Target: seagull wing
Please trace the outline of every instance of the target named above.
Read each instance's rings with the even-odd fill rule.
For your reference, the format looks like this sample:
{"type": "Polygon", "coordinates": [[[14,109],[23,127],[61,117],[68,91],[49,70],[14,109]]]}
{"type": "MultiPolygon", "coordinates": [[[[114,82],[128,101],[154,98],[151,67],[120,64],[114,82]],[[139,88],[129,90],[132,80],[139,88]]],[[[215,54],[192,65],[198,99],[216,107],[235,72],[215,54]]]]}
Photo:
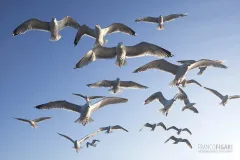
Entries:
{"type": "Polygon", "coordinates": [[[185,128],[181,131],[186,131],[191,135],[192,135],[191,131],[187,128],[185,128]]]}
{"type": "Polygon", "coordinates": [[[108,130],[109,127],[101,127],[101,129],[100,127],[98,131],[103,131],[108,130]]]}
{"type": "Polygon", "coordinates": [[[86,143],[87,149],[91,143],[88,142],[86,143]]]}
{"type": "Polygon", "coordinates": [[[120,81],[120,86],[121,88],[125,88],[140,89],[147,89],[148,87],[132,81],[120,81]]]}
{"type": "Polygon", "coordinates": [[[236,95],[232,96],[229,96],[229,99],[235,99],[240,98],[240,95],[236,95]]]}
{"type": "Polygon", "coordinates": [[[201,67],[207,67],[211,66],[219,68],[225,68],[226,70],[227,66],[223,65],[222,61],[214,60],[202,59],[190,65],[189,70],[190,70],[201,67]]]}
{"type": "Polygon", "coordinates": [[[139,132],[142,131],[143,128],[146,127],[152,128],[153,126],[153,125],[149,123],[145,123],[143,127],[139,130],[139,132]]]}
{"type": "Polygon", "coordinates": [[[92,133],[87,135],[88,136],[83,137],[82,139],[78,140],[78,143],[82,143],[83,142],[89,138],[97,135],[99,131],[96,131],[92,133]]]}
{"type": "Polygon", "coordinates": [[[204,86],[205,89],[211,92],[217,96],[221,99],[223,98],[223,95],[218,92],[218,91],[205,87],[204,86]]]}
{"type": "Polygon", "coordinates": [[[32,121],[37,122],[39,122],[53,118],[51,117],[42,117],[40,118],[35,119],[32,121]]]}
{"type": "Polygon", "coordinates": [[[188,99],[188,97],[186,93],[179,87],[177,87],[179,91],[178,96],[177,94],[177,98],[181,100],[188,99]]]}
{"type": "Polygon", "coordinates": [[[92,142],[93,144],[97,142],[101,142],[98,140],[94,139],[92,142]]]}
{"type": "Polygon", "coordinates": [[[166,103],[166,99],[165,98],[161,92],[157,92],[153,94],[145,100],[145,104],[147,104],[155,100],[156,99],[158,99],[160,103],[164,104],[163,105],[166,103]]]}
{"type": "Polygon", "coordinates": [[[187,13],[183,14],[171,14],[167,16],[164,16],[163,19],[164,22],[168,22],[179,18],[182,17],[187,16],[187,13]]]}
{"type": "Polygon", "coordinates": [[[201,87],[203,86],[201,84],[195,80],[191,79],[192,80],[187,80],[186,83],[189,84],[194,83],[201,87]]]}
{"type": "Polygon", "coordinates": [[[155,60],[144,65],[135,70],[133,73],[136,73],[148,70],[149,69],[157,69],[165,71],[173,74],[174,75],[176,74],[179,67],[179,66],[173,64],[163,59],[159,60],[155,60]]]}
{"type": "Polygon", "coordinates": [[[148,17],[139,18],[134,21],[137,22],[141,22],[141,21],[149,23],[158,23],[158,18],[156,17],[152,17],[148,16],[148,17]]]}
{"type": "Polygon", "coordinates": [[[72,18],[68,16],[65,17],[61,20],[57,22],[59,27],[59,30],[61,30],[65,28],[66,27],[71,27],[77,29],[81,28],[79,27],[81,26],[77,23],[79,22],[77,22],[72,18]]]}
{"type": "Polygon", "coordinates": [[[89,26],[83,25],[81,26],[80,26],[77,33],[75,37],[74,44],[76,46],[81,38],[85,35],[90,36],[88,37],[95,38],[96,37],[95,30],[88,27],[89,26]]]}
{"type": "Polygon", "coordinates": [[[149,43],[145,42],[141,42],[136,45],[132,46],[126,46],[126,54],[127,58],[131,58],[145,56],[154,56],[160,58],[171,57],[173,56],[170,51],[167,50],[156,45],[149,43]]]}
{"type": "Polygon", "coordinates": [[[197,109],[196,108],[192,106],[192,107],[189,108],[189,110],[193,111],[195,113],[199,113],[197,109]]]}
{"type": "Polygon", "coordinates": [[[166,129],[168,130],[173,129],[177,131],[179,131],[179,129],[177,127],[173,126],[170,127],[166,129]]]}
{"type": "Polygon", "coordinates": [[[120,129],[125,131],[128,132],[128,130],[119,125],[114,125],[116,126],[112,126],[112,129],[120,129]]]}
{"type": "Polygon", "coordinates": [[[157,124],[157,126],[161,126],[162,127],[166,130],[167,130],[166,126],[161,122],[157,124]]]}
{"type": "Polygon", "coordinates": [[[192,147],[192,146],[190,142],[186,139],[182,139],[181,142],[185,142],[191,149],[192,147]]]}
{"type": "Polygon", "coordinates": [[[59,135],[69,140],[73,143],[74,143],[74,140],[67,136],[62,134],[58,133],[59,135]]]}
{"type": "Polygon", "coordinates": [[[20,35],[18,34],[23,34],[28,31],[31,30],[35,30],[50,31],[50,23],[48,22],[41,21],[37,19],[30,19],[26,21],[17,27],[13,32],[13,36],[20,35]]]}
{"type": "Polygon", "coordinates": [[[91,100],[100,98],[104,98],[106,96],[89,96],[88,98],[91,100]]]}
{"type": "Polygon", "coordinates": [[[27,122],[30,123],[30,120],[25,119],[21,118],[15,118],[15,119],[23,122],[27,122]]]}
{"type": "Polygon", "coordinates": [[[200,72],[199,70],[198,75],[202,75],[203,73],[207,68],[208,67],[199,67],[200,72]]]}
{"type": "Polygon", "coordinates": [[[94,83],[90,84],[87,84],[87,86],[92,88],[99,87],[112,87],[114,85],[114,81],[104,80],[94,83]]]}
{"type": "Polygon", "coordinates": [[[86,96],[81,95],[83,94],[71,93],[74,95],[82,97],[84,99],[86,99],[86,96]]]}
{"type": "Polygon", "coordinates": [[[133,30],[129,27],[123,24],[119,23],[114,23],[109,26],[105,28],[103,28],[103,31],[104,35],[110,34],[112,33],[121,32],[126,34],[135,36],[136,34],[134,30],[133,30]]]}
{"type": "Polygon", "coordinates": [[[195,60],[180,60],[182,61],[177,61],[178,63],[185,64],[185,63],[192,64],[196,62],[195,60]]]}
{"type": "Polygon", "coordinates": [[[166,143],[170,140],[173,139],[171,140],[177,141],[179,139],[174,136],[172,136],[168,138],[164,143],[166,143]]]}

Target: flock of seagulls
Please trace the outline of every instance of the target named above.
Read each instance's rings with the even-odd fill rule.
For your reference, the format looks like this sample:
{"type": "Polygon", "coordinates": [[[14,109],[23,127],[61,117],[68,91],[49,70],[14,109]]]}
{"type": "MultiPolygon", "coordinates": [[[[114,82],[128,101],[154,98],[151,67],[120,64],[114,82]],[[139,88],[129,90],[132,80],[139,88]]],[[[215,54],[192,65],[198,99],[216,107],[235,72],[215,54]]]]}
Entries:
{"type": "MultiPolygon", "coordinates": [[[[179,65],[171,63],[162,58],[169,58],[174,56],[170,51],[149,42],[141,42],[133,46],[126,46],[120,41],[116,47],[107,47],[103,46],[107,43],[105,36],[114,33],[120,32],[128,35],[135,36],[137,35],[133,29],[121,23],[114,23],[105,28],[101,28],[100,25],[95,25],[94,30],[86,25],[81,25],[69,16],[65,16],[62,20],[58,21],[54,17],[50,22],[46,22],[36,19],[30,19],[21,24],[14,30],[12,35],[15,36],[23,34],[31,30],[38,30],[50,32],[50,40],[57,41],[61,39],[60,31],[66,27],[70,27],[78,30],[74,40],[74,45],[76,46],[81,38],[85,35],[95,39],[93,46],[74,67],[74,69],[81,68],[98,59],[116,59],[115,64],[119,67],[124,67],[127,63],[126,58],[133,58],[145,56],[152,56],[159,59],[150,62],[134,70],[133,73],[141,72],[152,69],[156,69],[170,73],[175,77],[169,84],[172,87],[176,87],[179,91],[170,99],[166,99],[161,91],[156,92],[150,96],[144,101],[144,106],[156,100],[160,102],[163,107],[158,110],[165,116],[168,115],[175,101],[179,100],[184,102],[184,106],[182,107],[182,111],[189,110],[195,113],[199,113],[194,103],[190,102],[188,96],[180,86],[185,87],[189,84],[195,84],[200,87],[204,87],[200,83],[193,79],[187,80],[185,77],[188,72],[194,69],[199,69],[198,75],[202,75],[205,70],[210,67],[227,69],[227,66],[224,65],[224,61],[218,60],[203,59],[199,60],[186,60],[176,61],[181,64],[179,65]]],[[[127,103],[129,99],[118,97],[94,96],[88,96],[77,93],[73,93],[73,95],[81,97],[86,101],[85,104],[79,105],[63,100],[58,100],[38,105],[34,108],[42,110],[57,109],[72,111],[80,115],[78,119],[74,122],[84,125],[94,121],[91,117],[92,113],[106,106],[113,106],[114,104],[127,103]],[[97,102],[93,103],[91,102],[96,99],[101,99],[97,102]]],[[[113,94],[117,94],[123,89],[147,89],[148,87],[130,80],[126,81],[123,81],[118,78],[115,80],[104,80],[89,84],[86,85],[91,88],[100,87],[108,87],[110,92],[113,94]]],[[[115,130],[121,130],[127,132],[129,131],[120,125],[109,125],[111,126],[102,127],[91,133],[79,140],[75,140],[63,134],[57,133],[70,141],[74,144],[74,149],[78,152],[82,147],[84,142],[90,138],[95,136],[100,132],[111,133],[115,130]]],[[[158,25],[157,29],[160,30],[164,29],[164,22],[168,22],[179,18],[187,16],[187,14],[171,14],[166,16],[152,17],[147,17],[136,19],[135,22],[146,22],[155,23],[158,25]]],[[[151,128],[152,132],[160,125],[165,131],[172,130],[176,130],[178,135],[184,131],[192,135],[192,132],[187,128],[180,129],[174,126],[167,128],[163,122],[153,124],[147,123],[138,131],[142,131],[146,127],[151,128]]],[[[240,95],[229,96],[227,95],[224,96],[215,90],[205,87],[204,88],[217,96],[222,100],[221,105],[225,106],[229,99],[233,99],[240,98],[240,95]]],[[[36,119],[30,120],[19,118],[15,118],[20,121],[29,123],[33,128],[37,128],[37,123],[52,118],[50,117],[42,117],[36,119]]],[[[172,136],[165,141],[165,144],[172,139],[175,145],[182,141],[192,148],[191,143],[186,139],[178,138],[172,136]]],[[[101,142],[95,139],[86,143],[87,149],[89,146],[96,147],[96,142],[101,142]]]]}

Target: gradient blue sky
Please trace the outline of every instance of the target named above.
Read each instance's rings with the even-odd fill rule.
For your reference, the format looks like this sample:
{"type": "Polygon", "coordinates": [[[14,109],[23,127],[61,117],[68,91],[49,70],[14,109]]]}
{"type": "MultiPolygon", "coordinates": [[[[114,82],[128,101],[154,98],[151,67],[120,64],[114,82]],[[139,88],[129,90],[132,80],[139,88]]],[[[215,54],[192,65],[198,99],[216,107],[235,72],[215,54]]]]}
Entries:
{"type": "Polygon", "coordinates": [[[115,22],[121,22],[133,28],[138,35],[134,37],[121,34],[114,34],[106,37],[109,41],[106,46],[112,47],[121,41],[128,45],[134,45],[142,41],[153,43],[170,50],[175,56],[167,60],[174,63],[178,60],[207,58],[212,59],[226,60],[227,70],[210,68],[201,76],[196,75],[197,70],[191,72],[186,76],[198,80],[202,85],[215,89],[224,94],[240,94],[239,71],[239,54],[240,26],[239,19],[240,13],[239,8],[240,4],[239,0],[203,0],[199,1],[187,0],[164,1],[160,0],[147,1],[143,0],[136,0],[130,1],[126,0],[118,1],[107,0],[97,1],[84,1],[79,0],[65,1],[47,0],[35,1],[25,0],[21,1],[3,0],[0,6],[1,13],[0,20],[0,46],[1,50],[0,67],[1,80],[0,87],[1,107],[0,128],[0,159],[9,160],[15,159],[22,160],[32,159],[37,160],[87,159],[91,160],[99,158],[120,160],[125,159],[133,159],[144,160],[148,158],[153,160],[164,159],[173,160],[179,158],[189,160],[195,159],[200,160],[204,159],[219,160],[236,160],[240,158],[239,100],[232,100],[224,107],[219,106],[220,101],[217,97],[197,86],[193,85],[188,86],[185,90],[192,102],[196,102],[200,114],[194,114],[188,111],[181,112],[182,102],[176,102],[167,118],[157,111],[162,106],[157,102],[144,106],[143,101],[154,92],[161,91],[168,100],[177,93],[177,88],[169,88],[168,83],[174,78],[170,74],[154,70],[132,75],[134,69],[156,58],[150,57],[127,59],[128,65],[122,68],[115,67],[114,60],[103,61],[97,61],[81,69],[73,70],[74,66],[83,55],[92,47],[94,40],[85,36],[79,43],[77,47],[72,47],[76,30],[69,28],[61,31],[62,39],[57,42],[49,42],[50,34],[45,32],[29,32],[23,35],[12,38],[12,31],[21,23],[30,18],[36,18],[47,21],[54,17],[60,19],[67,15],[72,17],[81,24],[86,24],[93,28],[95,24],[99,24],[103,27],[115,22]],[[56,100],[66,100],[78,104],[84,104],[83,100],[70,94],[74,92],[90,95],[100,95],[111,96],[106,89],[90,89],[85,84],[105,79],[115,79],[119,77],[123,80],[132,80],[151,87],[146,90],[126,90],[117,96],[129,98],[129,103],[107,107],[100,110],[92,115],[94,122],[84,126],[74,123],[79,115],[75,113],[57,110],[43,111],[33,109],[36,105],[56,100]],[[82,149],[78,154],[71,149],[73,144],[55,133],[59,132],[68,135],[74,139],[79,139],[100,127],[119,124],[130,130],[129,134],[121,131],[108,135],[100,134],[95,137],[101,141],[97,148],[82,149]],[[192,151],[183,144],[175,145],[163,143],[167,138],[175,133],[170,131],[166,132],[160,128],[153,132],[146,130],[139,133],[138,131],[145,122],[158,122],[163,121],[167,126],[175,125],[179,127],[187,127],[193,132],[192,137],[185,133],[180,136],[189,139],[193,146],[192,151]],[[166,15],[172,13],[185,13],[189,13],[188,16],[165,25],[165,29],[161,31],[156,31],[156,25],[140,23],[136,24],[135,19],[144,16],[153,16],[166,15]],[[209,154],[198,153],[198,144],[233,144],[233,152],[221,154],[214,153],[209,154]],[[53,116],[53,119],[40,124],[40,127],[35,130],[27,125],[13,119],[13,117],[36,118],[41,116],[53,116]]]}

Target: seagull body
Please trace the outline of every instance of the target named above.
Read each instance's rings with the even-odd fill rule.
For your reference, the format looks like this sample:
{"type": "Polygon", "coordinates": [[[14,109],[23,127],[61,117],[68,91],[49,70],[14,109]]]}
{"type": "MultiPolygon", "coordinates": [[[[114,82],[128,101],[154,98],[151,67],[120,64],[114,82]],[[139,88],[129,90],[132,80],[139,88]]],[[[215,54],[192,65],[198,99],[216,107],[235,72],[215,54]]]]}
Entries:
{"type": "Polygon", "coordinates": [[[103,39],[105,38],[104,37],[109,34],[114,33],[121,32],[130,35],[134,36],[136,35],[135,31],[130,28],[127,26],[123,24],[119,23],[114,23],[109,26],[105,28],[101,28],[100,25],[95,25],[95,29],[92,29],[85,25],[81,26],[78,31],[75,38],[74,43],[75,47],[77,45],[82,36],[86,35],[92,38],[95,38],[96,40],[93,47],[102,46],[108,41],[103,39]]]}
{"type": "Polygon", "coordinates": [[[145,127],[147,127],[151,128],[151,131],[154,131],[157,126],[161,126],[164,130],[166,130],[166,126],[161,122],[152,124],[148,123],[144,124],[144,125],[139,131],[139,132],[143,130],[142,129],[145,127]]]}
{"type": "Polygon", "coordinates": [[[97,130],[96,132],[89,134],[86,136],[79,140],[74,140],[67,136],[59,133],[58,134],[63,137],[71,141],[74,145],[73,149],[75,149],[77,153],[78,153],[78,152],[82,147],[81,148],[81,143],[82,143],[89,138],[94,136],[97,135],[98,131],[97,130]]]}
{"type": "Polygon", "coordinates": [[[172,144],[178,144],[180,142],[185,142],[189,147],[190,148],[192,149],[192,145],[191,144],[187,139],[177,138],[175,136],[172,136],[164,142],[166,143],[170,140],[173,140],[175,142],[172,144]]]}
{"type": "Polygon", "coordinates": [[[58,21],[54,18],[49,22],[39,21],[41,20],[35,19],[30,19],[26,21],[20,25],[14,30],[12,35],[15,36],[26,33],[28,31],[33,30],[37,30],[46,31],[51,33],[51,37],[50,40],[54,41],[58,41],[61,37],[60,33],[59,35],[59,31],[60,31],[66,27],[71,27],[77,29],[81,26],[75,21],[75,20],[68,16],[67,16],[62,19],[63,20],[58,21]]]}
{"type": "Polygon", "coordinates": [[[173,97],[173,98],[169,100],[165,99],[165,98],[161,92],[156,92],[146,99],[144,103],[145,105],[148,104],[157,99],[157,100],[165,107],[159,110],[159,111],[163,113],[163,115],[166,115],[166,117],[168,113],[174,102],[176,101],[178,94],[173,97]]]}
{"type": "Polygon", "coordinates": [[[116,126],[101,127],[98,131],[105,131],[107,132],[104,132],[108,134],[113,132],[113,130],[122,130],[128,132],[128,130],[124,128],[119,125],[114,125],[116,126]]]}
{"type": "Polygon", "coordinates": [[[96,147],[97,143],[96,145],[96,142],[100,142],[101,141],[97,140],[94,139],[91,143],[89,142],[86,143],[87,149],[89,146],[96,147]]]}
{"type": "Polygon", "coordinates": [[[187,128],[182,129],[180,128],[175,127],[177,126],[172,126],[166,129],[168,130],[172,129],[176,130],[178,135],[180,135],[181,132],[184,131],[188,132],[191,136],[192,135],[191,131],[187,128]]]}
{"type": "Polygon", "coordinates": [[[34,108],[41,109],[53,109],[55,108],[60,109],[64,109],[66,110],[75,112],[80,113],[80,117],[74,122],[82,123],[83,127],[84,126],[88,123],[93,121],[92,117],[91,119],[91,114],[97,110],[105,106],[112,104],[122,103],[126,103],[128,100],[128,99],[117,97],[107,97],[91,105],[88,103],[85,104],[81,106],[65,101],[55,101],[39,105],[34,108]]]}
{"type": "Polygon", "coordinates": [[[74,95],[82,97],[84,99],[85,99],[86,102],[89,103],[91,102],[91,100],[99,98],[104,98],[104,96],[85,96],[81,94],[71,93],[74,95]]]}
{"type": "Polygon", "coordinates": [[[119,93],[121,90],[121,88],[138,89],[145,89],[149,87],[145,86],[144,86],[135,82],[131,81],[120,81],[120,80],[118,77],[117,79],[112,81],[108,80],[103,80],[95,83],[89,84],[86,85],[89,87],[93,87],[91,88],[98,87],[111,87],[111,89],[109,89],[109,93],[110,92],[114,94],[119,93]]]}
{"type": "Polygon", "coordinates": [[[167,16],[163,16],[161,15],[158,17],[149,17],[139,18],[134,21],[137,22],[143,22],[150,23],[154,23],[158,24],[157,29],[160,30],[164,29],[164,22],[168,22],[176,19],[182,17],[187,16],[187,13],[183,13],[185,14],[171,14],[167,16]]]}
{"type": "Polygon", "coordinates": [[[126,46],[121,42],[115,47],[110,47],[112,48],[105,47],[99,46],[101,47],[96,47],[87,52],[81,60],[76,64],[74,69],[79,68],[81,68],[86,65],[97,60],[98,59],[111,59],[116,58],[116,60],[115,64],[120,67],[121,67],[127,64],[126,59],[129,58],[133,58],[145,56],[152,56],[160,58],[164,58],[171,57],[173,56],[170,51],[167,50],[156,45],[150,43],[144,42],[139,43],[133,46],[126,46]]]}
{"type": "Polygon", "coordinates": [[[192,63],[183,63],[181,66],[170,63],[167,61],[163,59],[160,60],[155,60],[144,65],[135,70],[133,73],[136,73],[148,70],[149,69],[156,69],[165,71],[170,73],[174,75],[175,77],[173,81],[168,85],[173,86],[177,86],[182,83],[185,78],[185,76],[189,70],[190,70],[201,67],[206,67],[211,66],[219,68],[226,68],[224,69],[228,68],[220,62],[218,61],[212,60],[202,59],[191,64],[192,63]]]}
{"type": "Polygon", "coordinates": [[[220,98],[220,99],[223,101],[219,104],[225,106],[227,103],[229,99],[235,99],[240,98],[240,95],[236,95],[232,96],[225,95],[225,96],[221,94],[217,91],[206,87],[204,87],[205,89],[211,92],[220,98]]]}
{"type": "Polygon", "coordinates": [[[188,80],[184,79],[180,84],[183,86],[181,87],[186,87],[187,84],[194,84],[194,83],[199,86],[202,87],[202,85],[196,81],[192,79],[190,80],[188,80]]]}
{"type": "Polygon", "coordinates": [[[14,118],[20,121],[29,123],[35,130],[38,126],[37,125],[38,122],[41,122],[48,119],[51,119],[53,117],[41,117],[36,119],[30,120],[19,118],[14,118]]]}

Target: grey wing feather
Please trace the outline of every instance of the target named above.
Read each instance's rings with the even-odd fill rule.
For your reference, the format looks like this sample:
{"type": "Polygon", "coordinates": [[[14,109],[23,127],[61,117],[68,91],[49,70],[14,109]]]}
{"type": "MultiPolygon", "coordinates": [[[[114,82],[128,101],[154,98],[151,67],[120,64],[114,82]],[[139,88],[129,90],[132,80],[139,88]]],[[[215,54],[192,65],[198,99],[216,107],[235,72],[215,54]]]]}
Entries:
{"type": "Polygon", "coordinates": [[[157,92],[153,94],[151,96],[145,100],[145,102],[146,104],[151,102],[155,100],[156,99],[158,99],[160,103],[162,103],[164,105],[166,101],[166,100],[162,93],[161,92],[157,92]]]}
{"type": "Polygon", "coordinates": [[[145,123],[143,127],[139,130],[139,132],[143,130],[142,129],[145,127],[149,127],[152,128],[153,126],[153,125],[149,123],[145,123]]]}
{"type": "Polygon", "coordinates": [[[84,99],[86,99],[86,96],[81,95],[83,94],[71,93],[74,95],[82,97],[84,99]]]}
{"type": "Polygon", "coordinates": [[[223,95],[218,92],[218,91],[205,87],[204,86],[205,89],[211,92],[217,96],[221,99],[223,98],[223,95]]]}
{"type": "Polygon", "coordinates": [[[99,87],[112,87],[114,85],[114,81],[104,80],[94,83],[90,84],[87,84],[87,86],[92,88],[99,87]]]}
{"type": "Polygon", "coordinates": [[[193,111],[195,113],[199,113],[197,109],[196,108],[192,106],[192,107],[189,108],[189,110],[193,111]]]}
{"type": "Polygon", "coordinates": [[[92,133],[87,135],[87,136],[84,137],[80,140],[77,141],[81,143],[83,142],[89,138],[97,135],[99,131],[96,131],[92,133]]]}
{"type": "Polygon", "coordinates": [[[66,27],[71,27],[77,29],[79,29],[80,25],[77,23],[79,22],[77,22],[72,18],[68,16],[65,17],[61,20],[57,22],[59,27],[59,30],[61,30],[65,28],[66,27]]]}
{"type": "Polygon", "coordinates": [[[177,127],[173,126],[170,127],[166,129],[168,130],[173,129],[177,131],[179,130],[177,127]]]}
{"type": "Polygon", "coordinates": [[[100,98],[104,98],[106,96],[89,96],[88,98],[91,100],[100,98]]]}
{"type": "Polygon", "coordinates": [[[202,59],[190,65],[189,70],[190,70],[201,67],[207,67],[211,66],[213,67],[222,68],[226,69],[228,67],[224,65],[223,65],[222,61],[214,60],[202,59]]]}
{"type": "Polygon", "coordinates": [[[101,129],[100,127],[98,131],[103,131],[108,130],[108,127],[101,127],[101,129]]]}
{"type": "Polygon", "coordinates": [[[121,88],[125,88],[140,89],[147,89],[148,87],[132,81],[120,81],[120,86],[121,88]]]}
{"type": "Polygon", "coordinates": [[[148,17],[139,18],[134,21],[137,22],[141,22],[141,21],[149,23],[158,23],[158,18],[156,17],[152,17],[148,16],[148,17]]]}
{"type": "Polygon", "coordinates": [[[58,133],[59,135],[69,140],[73,143],[74,143],[74,140],[67,136],[62,134],[58,133]]]}
{"type": "Polygon", "coordinates": [[[136,34],[134,30],[133,30],[129,27],[123,24],[119,23],[114,23],[109,26],[103,29],[104,35],[110,34],[112,33],[121,32],[126,34],[133,35],[135,36],[136,34]]]}
{"type": "Polygon", "coordinates": [[[50,119],[53,117],[40,117],[42,118],[38,118],[33,120],[34,122],[38,122],[50,119]]]}
{"type": "Polygon", "coordinates": [[[161,122],[157,124],[157,126],[161,126],[166,130],[167,130],[166,126],[161,122]]]}
{"type": "Polygon", "coordinates": [[[171,140],[177,141],[177,138],[174,136],[172,136],[168,138],[164,143],[166,143],[170,140],[173,139],[171,140]]]}
{"type": "Polygon", "coordinates": [[[203,86],[198,82],[196,80],[190,79],[192,80],[187,80],[187,84],[194,83],[201,87],[203,86]]]}
{"type": "Polygon", "coordinates": [[[95,139],[91,142],[93,143],[100,142],[99,140],[95,140],[95,139]]]}
{"type": "Polygon", "coordinates": [[[75,37],[74,44],[76,46],[81,38],[85,35],[90,36],[88,37],[95,38],[96,37],[95,30],[88,27],[89,26],[83,25],[81,26],[80,26],[77,33],[75,37]]]}
{"type": "Polygon", "coordinates": [[[121,129],[127,132],[128,132],[128,130],[124,128],[119,125],[114,125],[116,126],[112,126],[112,129],[121,129]]]}
{"type": "Polygon", "coordinates": [[[181,131],[186,131],[191,135],[192,135],[191,131],[187,128],[185,128],[181,131]]]}
{"type": "Polygon", "coordinates": [[[235,96],[230,96],[229,99],[235,99],[240,98],[240,95],[233,95],[235,96]]]}
{"type": "Polygon", "coordinates": [[[14,118],[17,120],[24,122],[28,122],[29,124],[30,120],[25,119],[21,118],[14,118]]]}
{"type": "Polygon", "coordinates": [[[178,63],[185,64],[185,63],[192,64],[196,62],[195,60],[180,60],[182,61],[177,61],[178,63]]]}
{"type": "Polygon", "coordinates": [[[179,87],[176,87],[179,89],[179,93],[177,97],[177,98],[181,100],[188,99],[188,97],[186,93],[179,87]]]}
{"type": "Polygon", "coordinates": [[[180,142],[185,142],[191,149],[192,147],[192,146],[190,142],[186,139],[184,139],[180,142]]]}
{"type": "Polygon", "coordinates": [[[183,14],[171,14],[167,16],[164,16],[163,19],[164,22],[168,22],[176,19],[182,17],[187,16],[187,13],[183,14]]]}

